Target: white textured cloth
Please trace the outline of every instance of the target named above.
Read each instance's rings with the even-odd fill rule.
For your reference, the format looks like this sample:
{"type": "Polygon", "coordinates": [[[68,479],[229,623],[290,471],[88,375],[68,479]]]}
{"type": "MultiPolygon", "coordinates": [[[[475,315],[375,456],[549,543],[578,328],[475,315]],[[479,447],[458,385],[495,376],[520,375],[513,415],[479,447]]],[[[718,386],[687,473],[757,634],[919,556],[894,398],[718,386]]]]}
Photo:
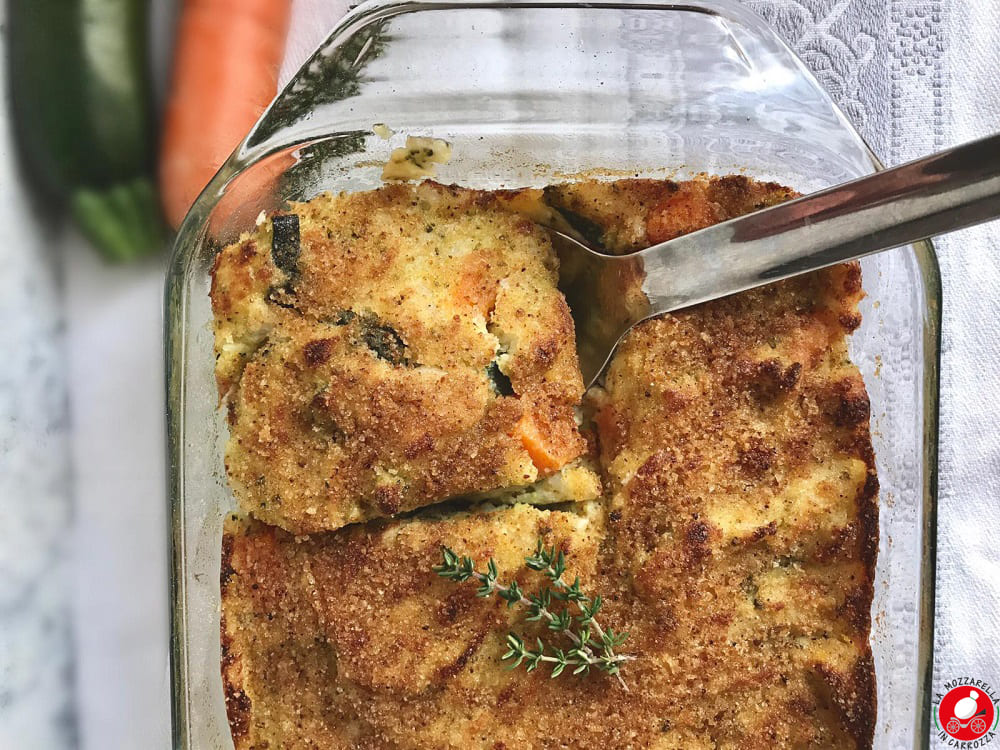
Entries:
{"type": "MultiPolygon", "coordinates": [[[[77,528],[73,585],[78,742],[65,726],[70,710],[42,705],[47,690],[57,702],[65,692],[50,686],[54,666],[41,662],[36,672],[47,679],[13,695],[4,676],[31,672],[21,661],[43,652],[46,641],[32,639],[19,623],[59,616],[58,596],[10,605],[15,592],[0,579],[0,747],[103,750],[168,747],[166,555],[159,300],[163,263],[112,271],[103,266],[72,236],[62,240],[65,338],[52,320],[50,307],[0,305],[0,343],[13,342],[0,356],[0,441],[17,419],[17,434],[44,436],[56,449],[39,456],[38,445],[16,441],[0,443],[0,528],[21,530],[15,542],[37,552],[64,528],[66,496],[59,483],[74,462],[73,506],[77,528]],[[37,410],[20,396],[58,405],[67,388],[72,422],[71,451],[64,448],[67,419],[37,410]],[[22,347],[7,316],[31,337],[65,343],[67,375],[60,380],[58,346],[22,347]],[[15,469],[31,465],[52,478],[40,491],[36,472],[14,487],[15,469]],[[27,387],[38,374],[39,350],[51,375],[46,392],[27,387]],[[15,492],[28,502],[10,502],[15,492]]],[[[1000,129],[1000,24],[1000,0],[748,0],[805,60],[886,163],[892,164],[1000,129]]],[[[992,641],[1000,613],[1000,392],[1000,341],[995,326],[1000,317],[1000,228],[995,223],[938,242],[944,281],[944,308],[935,683],[967,674],[1000,685],[1000,652],[992,641]]],[[[0,243],[0,289],[42,290],[41,300],[50,298],[58,275],[31,254],[46,236],[26,218],[25,230],[3,234],[17,244],[0,243]]],[[[345,0],[297,0],[283,76],[286,80],[346,9],[345,0]]],[[[13,536],[0,532],[0,572],[7,574],[13,536]]],[[[51,567],[19,564],[18,574],[41,581],[51,567]]],[[[30,579],[18,584],[31,591],[30,579]]],[[[11,179],[0,190],[13,190],[11,179]]]]}
{"type": "MultiPolygon", "coordinates": [[[[965,674],[989,681],[995,688],[1000,682],[1000,651],[995,640],[1000,619],[1000,330],[1000,223],[996,222],[942,238],[938,244],[943,280],[943,327],[939,489],[937,618],[934,682],[938,690],[943,682],[965,674]]],[[[963,2],[951,7],[947,22],[949,34],[945,57],[946,141],[958,142],[1000,131],[1000,85],[997,75],[1000,59],[1000,1],[996,0],[974,3],[963,2]]]]}

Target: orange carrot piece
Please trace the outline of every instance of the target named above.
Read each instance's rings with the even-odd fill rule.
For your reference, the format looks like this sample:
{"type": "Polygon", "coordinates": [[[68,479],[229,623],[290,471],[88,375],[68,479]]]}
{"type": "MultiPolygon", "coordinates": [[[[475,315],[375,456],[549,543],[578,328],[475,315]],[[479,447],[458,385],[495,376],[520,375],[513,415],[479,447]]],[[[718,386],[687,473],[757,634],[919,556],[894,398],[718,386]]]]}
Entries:
{"type": "Polygon", "coordinates": [[[646,222],[647,238],[650,243],[659,243],[706,227],[720,220],[706,194],[705,188],[698,184],[688,186],[685,186],[652,208],[646,222]]]}
{"type": "Polygon", "coordinates": [[[198,195],[276,94],[278,72],[284,49],[292,0],[185,0],[178,25],[172,80],[164,118],[159,167],[159,183],[165,215],[172,226],[177,227],[198,195]]]}
{"type": "Polygon", "coordinates": [[[489,316],[496,303],[497,291],[496,285],[488,281],[490,268],[488,262],[480,256],[475,255],[471,258],[466,260],[464,266],[460,272],[454,290],[455,297],[460,306],[467,306],[475,308],[485,316],[489,316]]]}
{"type": "Polygon", "coordinates": [[[515,434],[519,439],[537,469],[543,474],[549,474],[559,469],[566,462],[565,447],[549,443],[530,414],[525,414],[519,421],[515,428],[515,434]]]}

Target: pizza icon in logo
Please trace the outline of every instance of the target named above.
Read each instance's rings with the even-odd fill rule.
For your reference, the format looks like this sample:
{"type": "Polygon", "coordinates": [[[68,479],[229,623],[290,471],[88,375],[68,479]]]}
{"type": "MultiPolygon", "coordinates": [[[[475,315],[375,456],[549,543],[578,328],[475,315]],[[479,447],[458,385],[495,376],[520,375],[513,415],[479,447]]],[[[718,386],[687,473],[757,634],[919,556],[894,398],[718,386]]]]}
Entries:
{"type": "Polygon", "coordinates": [[[938,707],[938,720],[945,733],[954,739],[962,741],[971,741],[982,737],[995,722],[995,706],[988,696],[975,688],[966,685],[951,689],[943,696],[938,707]]]}

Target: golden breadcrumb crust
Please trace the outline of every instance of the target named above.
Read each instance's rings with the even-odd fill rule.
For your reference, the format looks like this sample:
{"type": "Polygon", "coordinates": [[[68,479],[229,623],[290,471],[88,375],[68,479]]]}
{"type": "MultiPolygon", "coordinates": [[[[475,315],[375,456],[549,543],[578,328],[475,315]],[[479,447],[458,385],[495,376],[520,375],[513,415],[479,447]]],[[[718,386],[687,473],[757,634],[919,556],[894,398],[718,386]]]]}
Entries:
{"type": "Polygon", "coordinates": [[[616,253],[638,250],[749,212],[785,201],[796,195],[791,189],[772,182],[758,182],[740,175],[678,182],[666,180],[628,179],[606,182],[593,180],[549,186],[543,190],[543,202],[591,243],[616,253]]]}
{"type": "Polygon", "coordinates": [[[500,599],[478,599],[473,582],[457,586],[429,572],[440,560],[442,543],[484,562],[493,557],[503,581],[518,580],[526,589],[537,585],[541,574],[525,572],[522,558],[532,552],[539,536],[571,555],[567,575],[592,584],[602,532],[603,508],[596,503],[580,508],[580,514],[543,510],[521,504],[438,520],[378,521],[300,540],[267,525],[229,520],[224,541],[222,586],[223,606],[223,665],[227,708],[237,750],[265,748],[449,748],[504,747],[527,747],[527,722],[538,723],[532,708],[552,684],[545,675],[510,671],[499,665],[509,628],[515,627],[527,635],[544,633],[538,626],[524,627],[521,608],[510,609],[500,599]],[[498,729],[498,718],[508,716],[509,731],[498,729]]]}
{"type": "Polygon", "coordinates": [[[218,384],[228,399],[230,438],[226,455],[226,470],[241,506],[258,518],[296,533],[311,533],[419,507],[445,498],[535,482],[582,454],[586,443],[577,430],[573,411],[583,392],[569,310],[556,288],[557,264],[546,231],[520,216],[500,208],[493,194],[428,184],[392,185],[367,193],[320,196],[266,222],[219,254],[213,272],[212,299],[215,322],[218,384]],[[285,247],[289,220],[300,237],[290,256],[285,247]]]}
{"type": "MultiPolygon", "coordinates": [[[[860,268],[849,263],[641,323],[622,343],[602,388],[589,393],[606,495],[602,502],[548,511],[522,505],[433,519],[424,510],[415,517],[368,523],[309,538],[296,538],[257,522],[229,521],[223,544],[223,671],[229,715],[237,750],[276,748],[676,749],[871,748],[874,730],[876,685],[868,640],[877,537],[877,483],[869,433],[869,403],[860,374],[848,359],[845,335],[859,326],[860,268]],[[602,673],[549,680],[548,670],[507,672],[500,660],[507,630],[533,635],[523,609],[474,597],[475,583],[446,583],[432,572],[443,543],[484,563],[492,555],[505,579],[515,573],[526,588],[538,583],[520,564],[540,537],[567,550],[571,575],[580,574],[586,590],[604,595],[601,624],[630,634],[622,651],[639,657],[622,668],[628,692],[602,673]]],[[[788,189],[733,177],[693,183],[593,182],[503,195],[541,218],[550,207],[578,228],[594,221],[607,248],[618,252],[644,246],[668,231],[689,231],[793,194],[788,189]]]]}

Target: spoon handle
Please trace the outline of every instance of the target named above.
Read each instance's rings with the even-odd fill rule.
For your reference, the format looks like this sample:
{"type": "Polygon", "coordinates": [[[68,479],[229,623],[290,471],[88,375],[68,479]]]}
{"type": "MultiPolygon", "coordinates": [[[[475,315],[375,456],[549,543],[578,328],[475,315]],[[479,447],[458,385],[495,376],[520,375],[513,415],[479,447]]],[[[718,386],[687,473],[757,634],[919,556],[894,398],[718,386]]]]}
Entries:
{"type": "Polygon", "coordinates": [[[650,247],[639,254],[645,274],[643,289],[655,314],[730,294],[795,275],[962,228],[1000,217],[1000,133],[921,159],[650,247]]]}

